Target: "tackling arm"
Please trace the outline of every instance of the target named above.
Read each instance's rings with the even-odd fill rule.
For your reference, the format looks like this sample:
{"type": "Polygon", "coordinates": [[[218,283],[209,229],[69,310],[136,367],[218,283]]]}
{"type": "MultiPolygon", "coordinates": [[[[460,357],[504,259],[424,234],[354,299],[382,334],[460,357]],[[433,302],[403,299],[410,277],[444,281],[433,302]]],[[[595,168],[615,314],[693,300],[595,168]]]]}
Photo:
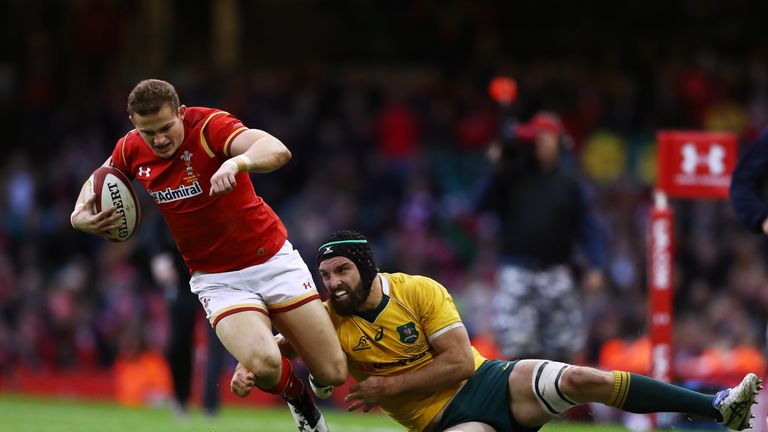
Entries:
{"type": "MultiPolygon", "coordinates": [[[[248,396],[255,385],[255,375],[239,362],[237,364],[230,383],[232,392],[236,395],[243,398],[248,396]]],[[[274,336],[275,341],[280,349],[281,355],[290,359],[296,358],[297,354],[286,338],[279,333],[274,336]]]]}
{"type": "Polygon", "coordinates": [[[474,372],[474,357],[466,328],[462,326],[452,329],[429,342],[435,351],[434,360],[428,365],[420,369],[409,371],[399,375],[385,377],[377,376],[370,376],[365,380],[351,386],[349,395],[345,398],[345,402],[350,404],[347,410],[351,411],[363,407],[364,411],[368,411],[382,401],[401,394],[412,393],[431,393],[454,385],[472,376],[474,372]]]}

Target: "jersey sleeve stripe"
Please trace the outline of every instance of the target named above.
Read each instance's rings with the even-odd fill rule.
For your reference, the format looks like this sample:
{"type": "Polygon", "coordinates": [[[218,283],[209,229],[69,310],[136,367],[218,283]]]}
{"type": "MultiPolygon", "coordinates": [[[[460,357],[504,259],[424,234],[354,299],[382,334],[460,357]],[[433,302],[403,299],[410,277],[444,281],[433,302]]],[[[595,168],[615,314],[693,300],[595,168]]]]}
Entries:
{"type": "Polygon", "coordinates": [[[451,330],[456,328],[463,327],[463,323],[460,321],[449,325],[427,336],[428,341],[431,342],[436,338],[446,333],[451,330]]]}
{"type": "Polygon", "coordinates": [[[382,286],[382,290],[385,295],[391,296],[390,293],[390,283],[388,278],[380,273],[376,276],[378,276],[381,282],[382,286]]]}
{"type": "Polygon", "coordinates": [[[210,158],[214,158],[215,154],[210,147],[205,137],[205,129],[207,125],[215,116],[229,114],[226,112],[222,111],[218,111],[211,114],[207,117],[200,130],[200,141],[203,149],[210,158]]]}
{"type": "Polygon", "coordinates": [[[232,140],[238,135],[249,128],[244,126],[240,128],[239,128],[230,134],[230,135],[226,140],[224,146],[224,154],[227,156],[231,156],[229,148],[230,145],[232,140]]]}
{"type": "Polygon", "coordinates": [[[128,170],[128,166],[125,155],[125,143],[128,135],[126,134],[123,138],[121,142],[121,151],[120,149],[123,166],[124,165],[128,170]]]}

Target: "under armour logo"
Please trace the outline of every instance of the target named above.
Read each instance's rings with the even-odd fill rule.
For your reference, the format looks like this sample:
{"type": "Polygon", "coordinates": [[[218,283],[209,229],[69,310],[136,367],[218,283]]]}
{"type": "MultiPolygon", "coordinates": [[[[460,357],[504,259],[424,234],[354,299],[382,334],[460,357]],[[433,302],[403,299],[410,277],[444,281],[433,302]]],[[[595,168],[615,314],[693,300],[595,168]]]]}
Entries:
{"type": "Polygon", "coordinates": [[[139,167],[138,170],[137,176],[142,177],[149,177],[150,175],[151,168],[150,167],[146,168],[142,167],[139,167]]]}
{"type": "Polygon", "coordinates": [[[720,144],[715,144],[711,145],[708,153],[703,155],[698,153],[696,147],[693,143],[686,143],[681,150],[683,159],[681,167],[684,173],[689,174],[693,174],[699,165],[706,165],[711,174],[717,175],[722,174],[725,170],[724,157],[725,159],[725,150],[720,144]]]}
{"type": "Polygon", "coordinates": [[[330,247],[326,247],[324,252],[322,253],[325,254],[331,253],[333,252],[331,247],[329,246],[330,247]]]}
{"type": "Polygon", "coordinates": [[[203,306],[205,310],[208,314],[211,314],[210,307],[209,309],[210,298],[206,297],[205,297],[201,299],[202,301],[203,306]]]}
{"type": "Polygon", "coordinates": [[[303,283],[304,289],[311,289],[312,287],[311,283],[309,282],[305,282],[303,283]]]}

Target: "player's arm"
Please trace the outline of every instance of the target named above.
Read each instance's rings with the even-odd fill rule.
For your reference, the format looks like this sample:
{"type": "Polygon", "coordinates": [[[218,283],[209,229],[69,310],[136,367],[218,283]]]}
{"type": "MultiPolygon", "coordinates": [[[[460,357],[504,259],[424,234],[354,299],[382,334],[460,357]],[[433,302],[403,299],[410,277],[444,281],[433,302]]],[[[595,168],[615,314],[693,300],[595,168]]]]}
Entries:
{"type": "MultiPolygon", "coordinates": [[[[120,215],[115,212],[115,206],[103,210],[98,213],[94,212],[94,208],[96,194],[86,198],[86,184],[84,183],[81,189],[70,217],[71,226],[76,229],[88,233],[98,235],[110,240],[119,240],[116,236],[109,231],[120,227],[120,215]]],[[[110,165],[111,160],[111,156],[101,165],[105,167],[110,165]]]]}
{"type": "Polygon", "coordinates": [[[399,375],[385,377],[377,376],[371,376],[365,380],[351,386],[349,395],[345,399],[345,403],[349,403],[348,410],[352,411],[362,407],[366,412],[383,401],[398,395],[413,393],[431,393],[452,386],[470,377],[474,372],[474,357],[469,338],[465,328],[462,324],[429,341],[435,352],[434,360],[428,365],[418,370],[412,370],[399,375]]]}
{"type": "Polygon", "coordinates": [[[268,173],[276,170],[286,164],[292,157],[291,153],[281,141],[265,131],[254,129],[248,129],[235,137],[232,141],[230,148],[231,158],[225,161],[212,177],[210,195],[227,193],[233,190],[236,185],[235,175],[243,171],[263,173],[268,173]]]}

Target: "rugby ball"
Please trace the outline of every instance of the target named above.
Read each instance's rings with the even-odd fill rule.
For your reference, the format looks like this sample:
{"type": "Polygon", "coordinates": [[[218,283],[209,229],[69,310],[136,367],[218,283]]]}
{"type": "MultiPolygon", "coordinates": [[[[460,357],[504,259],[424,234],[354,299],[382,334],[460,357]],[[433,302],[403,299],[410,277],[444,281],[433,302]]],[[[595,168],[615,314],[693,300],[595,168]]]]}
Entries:
{"type": "Polygon", "coordinates": [[[140,220],[140,209],[136,194],[131,181],[120,171],[113,167],[100,167],[93,172],[86,183],[86,190],[89,197],[95,194],[95,214],[111,207],[115,207],[117,213],[121,215],[119,227],[112,230],[112,234],[121,242],[126,240],[133,235],[140,220]]]}

